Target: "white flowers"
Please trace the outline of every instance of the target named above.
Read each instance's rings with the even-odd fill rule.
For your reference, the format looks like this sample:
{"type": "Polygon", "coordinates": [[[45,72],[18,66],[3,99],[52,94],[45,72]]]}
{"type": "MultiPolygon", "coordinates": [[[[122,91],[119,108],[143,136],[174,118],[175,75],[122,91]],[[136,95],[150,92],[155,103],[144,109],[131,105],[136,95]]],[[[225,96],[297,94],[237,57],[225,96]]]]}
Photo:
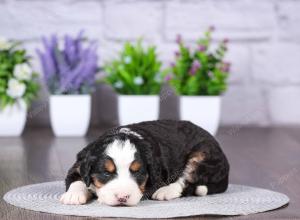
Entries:
{"type": "Polygon", "coordinates": [[[114,87],[119,89],[123,88],[123,82],[119,81],[118,80],[115,84],[114,82],[114,87]]]}
{"type": "Polygon", "coordinates": [[[20,82],[16,79],[15,78],[11,78],[8,83],[7,95],[11,97],[12,98],[19,98],[23,96],[25,92],[26,88],[25,84],[21,82],[20,82]]]}
{"type": "Polygon", "coordinates": [[[32,76],[32,70],[30,66],[26,63],[22,63],[24,64],[19,64],[14,67],[14,69],[13,73],[15,77],[19,80],[30,80],[32,76]]]}
{"type": "Polygon", "coordinates": [[[137,77],[135,77],[134,80],[134,84],[138,85],[142,85],[144,82],[143,78],[139,76],[137,77]]]}
{"type": "Polygon", "coordinates": [[[7,50],[12,46],[11,43],[4,38],[2,37],[0,37],[0,50],[7,50]]]}
{"type": "Polygon", "coordinates": [[[125,56],[124,59],[124,63],[127,64],[131,63],[132,59],[130,56],[125,56]]]}
{"type": "MultiPolygon", "coordinates": [[[[144,85],[144,81],[142,77],[140,76],[138,76],[133,79],[133,83],[138,86],[142,85],[143,83],[144,85]]],[[[124,83],[122,81],[118,81],[114,83],[113,86],[114,88],[118,89],[122,89],[124,87],[124,83]]]]}
{"type": "Polygon", "coordinates": [[[23,64],[18,64],[14,67],[13,74],[15,78],[13,78],[9,79],[8,83],[8,87],[6,91],[7,95],[11,97],[12,98],[21,98],[24,94],[26,90],[26,85],[22,82],[20,81],[25,80],[27,81],[31,79],[32,75],[32,70],[28,64],[26,63],[21,63],[23,64]]]}

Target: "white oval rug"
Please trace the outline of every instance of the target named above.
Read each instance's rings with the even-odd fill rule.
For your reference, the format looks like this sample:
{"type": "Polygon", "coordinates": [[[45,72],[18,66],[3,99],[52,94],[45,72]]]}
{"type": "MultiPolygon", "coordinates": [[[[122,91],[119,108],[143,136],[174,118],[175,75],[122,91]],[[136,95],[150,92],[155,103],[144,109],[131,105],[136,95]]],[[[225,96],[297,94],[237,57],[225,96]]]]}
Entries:
{"type": "Polygon", "coordinates": [[[4,200],[10,204],[19,207],[30,210],[65,215],[100,217],[117,217],[140,218],[166,218],[201,215],[244,215],[272,210],[283,206],[289,202],[289,198],[286,195],[268,190],[246,186],[231,184],[225,193],[200,197],[186,197],[169,201],[158,201],[148,200],[140,202],[136,207],[112,207],[104,205],[100,205],[97,201],[93,201],[85,205],[64,205],[59,202],[59,197],[64,191],[65,187],[63,181],[58,182],[50,182],[25,186],[7,192],[4,196],[4,200]]]}

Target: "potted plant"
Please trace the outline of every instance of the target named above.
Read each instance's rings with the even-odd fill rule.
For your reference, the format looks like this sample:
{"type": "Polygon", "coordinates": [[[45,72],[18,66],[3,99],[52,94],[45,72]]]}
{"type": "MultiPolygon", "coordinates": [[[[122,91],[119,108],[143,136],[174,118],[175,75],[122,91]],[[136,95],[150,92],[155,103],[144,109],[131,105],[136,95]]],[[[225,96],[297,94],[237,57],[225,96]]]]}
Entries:
{"type": "Polygon", "coordinates": [[[212,135],[216,134],[219,125],[221,104],[221,94],[226,91],[227,85],[227,80],[230,67],[230,63],[224,61],[224,56],[227,50],[227,39],[223,40],[215,49],[211,49],[211,34],[214,28],[209,28],[205,33],[203,38],[202,38],[197,41],[197,49],[191,50],[186,46],[185,46],[180,36],[177,37],[177,42],[179,46],[179,52],[175,52],[175,61],[170,68],[170,73],[166,75],[166,79],[180,97],[180,111],[181,119],[185,120],[189,120],[209,131],[212,135]]]}
{"type": "Polygon", "coordinates": [[[74,38],[67,35],[64,38],[62,47],[60,47],[57,37],[54,35],[49,38],[42,38],[44,51],[37,50],[43,69],[45,81],[50,94],[50,117],[52,129],[56,136],[84,136],[86,133],[89,125],[91,112],[91,94],[94,88],[95,80],[95,75],[97,71],[97,60],[96,45],[92,42],[88,42],[83,36],[83,32],[81,32],[74,38]]]}
{"type": "Polygon", "coordinates": [[[161,64],[157,57],[156,48],[151,46],[144,48],[142,44],[142,40],[138,40],[136,44],[128,43],[130,42],[125,43],[124,48],[117,59],[105,65],[104,69],[106,74],[104,81],[110,85],[118,93],[119,115],[119,123],[122,125],[149,120],[156,120],[159,115],[159,94],[162,83],[161,64]]]}
{"type": "Polygon", "coordinates": [[[24,128],[26,121],[27,109],[30,105],[31,101],[36,98],[39,88],[37,81],[37,74],[32,70],[29,62],[30,59],[25,50],[20,47],[20,43],[9,41],[3,38],[0,38],[0,126],[0,136],[20,136],[24,128]]]}

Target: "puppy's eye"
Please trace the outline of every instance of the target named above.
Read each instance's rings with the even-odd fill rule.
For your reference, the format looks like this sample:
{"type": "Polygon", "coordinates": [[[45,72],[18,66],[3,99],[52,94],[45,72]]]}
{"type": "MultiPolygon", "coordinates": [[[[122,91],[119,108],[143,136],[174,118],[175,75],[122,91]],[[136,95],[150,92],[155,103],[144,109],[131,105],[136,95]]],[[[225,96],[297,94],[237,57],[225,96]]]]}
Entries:
{"type": "Polygon", "coordinates": [[[106,170],[103,174],[104,176],[108,176],[112,175],[112,173],[107,171],[106,170]]]}
{"type": "Polygon", "coordinates": [[[130,171],[134,173],[139,172],[141,168],[141,163],[137,161],[136,161],[132,162],[132,164],[130,166],[130,171]]]}

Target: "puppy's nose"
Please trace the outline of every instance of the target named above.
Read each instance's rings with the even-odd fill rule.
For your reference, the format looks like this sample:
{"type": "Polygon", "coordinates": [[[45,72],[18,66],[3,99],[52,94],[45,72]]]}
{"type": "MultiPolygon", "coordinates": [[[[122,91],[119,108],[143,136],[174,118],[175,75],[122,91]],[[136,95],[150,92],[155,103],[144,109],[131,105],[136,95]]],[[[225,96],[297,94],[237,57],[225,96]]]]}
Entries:
{"type": "Polygon", "coordinates": [[[116,197],[118,201],[118,202],[122,203],[126,203],[127,201],[130,197],[130,195],[126,194],[117,194],[116,197]]]}

